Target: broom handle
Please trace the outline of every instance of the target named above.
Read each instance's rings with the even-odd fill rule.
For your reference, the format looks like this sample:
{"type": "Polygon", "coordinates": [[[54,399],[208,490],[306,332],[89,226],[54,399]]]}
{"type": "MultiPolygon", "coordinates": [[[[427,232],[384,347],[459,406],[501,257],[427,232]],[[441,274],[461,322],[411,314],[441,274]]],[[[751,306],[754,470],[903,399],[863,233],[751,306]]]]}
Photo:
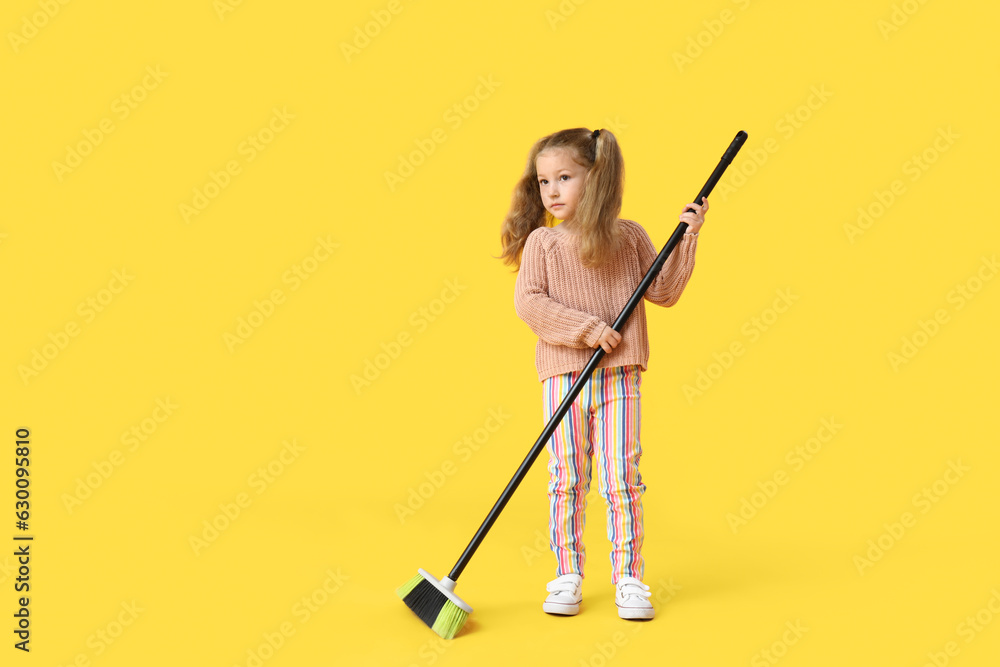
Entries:
{"type": "MultiPolygon", "coordinates": [[[[605,354],[605,350],[599,346],[557,409],[463,553],[450,573],[449,578],[456,581],[537,457],[605,354]]],[[[620,333],[624,325],[661,269],[671,252],[680,241],[689,224],[681,221],[651,266],[612,326],[614,330],[620,333]]],[[[700,204],[703,197],[708,196],[747,138],[747,133],[741,130],[737,134],[694,202],[700,204]]],[[[685,212],[695,210],[688,208],[685,212]]]]}

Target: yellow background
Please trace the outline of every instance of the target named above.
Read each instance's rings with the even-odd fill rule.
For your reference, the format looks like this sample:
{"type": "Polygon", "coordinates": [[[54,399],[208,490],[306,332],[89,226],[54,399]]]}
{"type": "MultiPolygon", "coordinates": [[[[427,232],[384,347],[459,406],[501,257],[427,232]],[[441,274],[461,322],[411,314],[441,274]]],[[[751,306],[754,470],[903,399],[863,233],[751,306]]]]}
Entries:
{"type": "Polygon", "coordinates": [[[0,568],[4,665],[405,665],[662,663],[676,665],[924,665],[934,656],[958,667],[995,664],[1000,650],[998,523],[996,406],[998,281],[986,264],[1000,248],[995,208],[997,8],[973,2],[736,3],[558,2],[232,3],[46,2],[15,0],[2,10],[3,167],[0,260],[3,284],[3,547],[0,568]],[[419,567],[445,577],[544,425],[532,333],[513,311],[514,274],[499,262],[499,226],[533,140],[578,125],[615,131],[627,163],[623,217],[637,220],[660,248],[738,130],[750,138],[711,198],[691,283],[671,310],[648,307],[651,354],[643,385],[646,581],[659,598],[654,622],[634,625],[615,616],[602,499],[591,489],[584,611],[575,618],[549,617],[540,608],[556,562],[548,550],[544,458],[538,461],[459,581],[457,592],[475,608],[464,633],[449,643],[437,638],[393,594],[419,567]],[[14,650],[13,440],[19,426],[31,430],[31,653],[14,650]],[[798,470],[788,455],[820,435],[824,418],[841,426],[798,470]],[[862,234],[849,237],[860,208],[878,212],[896,180],[899,191],[862,234]],[[735,533],[728,519],[745,499],[761,506],[735,533]],[[196,215],[183,215],[214,176],[222,184],[196,215]],[[769,311],[782,290],[798,297],[783,312],[769,311]],[[688,399],[701,371],[715,376],[702,394],[688,399]],[[888,548],[867,567],[857,563],[880,541],[888,548]],[[403,160],[414,167],[399,183],[386,181],[403,160]],[[259,324],[234,344],[241,318],[259,324]],[[60,173],[71,149],[90,153],[60,173]],[[905,339],[920,346],[900,365],[905,339]],[[913,156],[926,155],[928,169],[913,171],[913,156]],[[786,483],[754,496],[784,472],[786,483]]]}

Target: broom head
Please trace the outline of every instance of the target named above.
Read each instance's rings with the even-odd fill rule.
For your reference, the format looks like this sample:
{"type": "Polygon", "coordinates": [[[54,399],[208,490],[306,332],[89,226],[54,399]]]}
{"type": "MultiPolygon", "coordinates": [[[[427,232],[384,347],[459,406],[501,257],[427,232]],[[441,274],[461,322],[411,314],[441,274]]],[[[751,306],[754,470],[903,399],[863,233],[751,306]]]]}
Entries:
{"type": "Polygon", "coordinates": [[[418,574],[397,589],[396,594],[423,622],[444,639],[452,639],[464,625],[468,616],[472,612],[472,608],[454,593],[455,582],[447,577],[440,582],[423,569],[418,569],[418,574]]]}

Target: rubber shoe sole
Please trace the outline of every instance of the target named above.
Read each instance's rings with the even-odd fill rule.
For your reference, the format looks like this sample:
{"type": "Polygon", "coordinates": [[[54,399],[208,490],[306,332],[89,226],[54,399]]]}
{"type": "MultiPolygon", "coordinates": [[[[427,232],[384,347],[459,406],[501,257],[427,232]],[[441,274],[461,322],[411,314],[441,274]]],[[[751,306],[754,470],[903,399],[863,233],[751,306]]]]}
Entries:
{"type": "Polygon", "coordinates": [[[580,605],[554,602],[543,602],[543,611],[550,614],[561,615],[574,615],[578,614],[580,605]]]}
{"type": "Polygon", "coordinates": [[[619,618],[630,620],[648,620],[654,618],[655,614],[655,608],[649,608],[623,607],[616,604],[618,611],[619,618]]]}

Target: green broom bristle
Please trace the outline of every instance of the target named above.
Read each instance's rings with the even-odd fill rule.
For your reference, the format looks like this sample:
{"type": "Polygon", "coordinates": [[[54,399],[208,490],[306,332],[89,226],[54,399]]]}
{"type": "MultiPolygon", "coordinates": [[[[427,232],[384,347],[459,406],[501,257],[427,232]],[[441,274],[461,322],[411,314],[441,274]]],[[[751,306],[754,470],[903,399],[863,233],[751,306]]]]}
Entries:
{"type": "Polygon", "coordinates": [[[444,639],[452,639],[463,626],[469,614],[457,605],[446,595],[422,576],[418,574],[397,589],[396,593],[403,601],[427,626],[444,639]]]}
{"type": "Polygon", "coordinates": [[[420,574],[417,574],[401,586],[397,588],[396,593],[399,598],[405,600],[406,596],[424,579],[420,574]]]}
{"type": "Polygon", "coordinates": [[[465,611],[449,600],[445,604],[438,616],[436,621],[431,629],[444,639],[452,639],[464,625],[469,614],[465,611]]]}

